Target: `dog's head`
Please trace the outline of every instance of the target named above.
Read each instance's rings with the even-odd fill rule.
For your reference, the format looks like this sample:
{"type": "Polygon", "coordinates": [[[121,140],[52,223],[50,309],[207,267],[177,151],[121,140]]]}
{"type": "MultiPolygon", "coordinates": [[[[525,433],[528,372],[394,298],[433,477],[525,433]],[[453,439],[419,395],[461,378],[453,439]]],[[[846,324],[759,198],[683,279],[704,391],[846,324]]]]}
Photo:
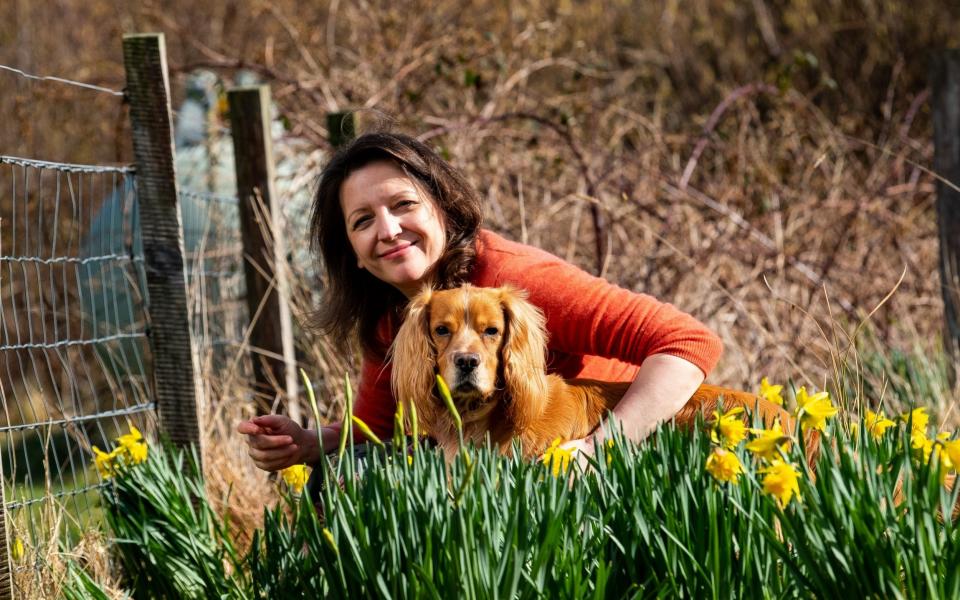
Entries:
{"type": "Polygon", "coordinates": [[[513,288],[481,288],[465,285],[455,289],[439,291],[426,290],[410,301],[406,316],[392,347],[392,387],[398,401],[415,403],[418,414],[426,427],[443,421],[444,408],[434,389],[435,374],[440,374],[448,384],[455,404],[465,423],[478,420],[490,414],[498,400],[506,402],[506,410],[515,425],[523,425],[540,415],[546,402],[545,358],[546,340],[543,314],[525,299],[525,293],[513,288]]]}

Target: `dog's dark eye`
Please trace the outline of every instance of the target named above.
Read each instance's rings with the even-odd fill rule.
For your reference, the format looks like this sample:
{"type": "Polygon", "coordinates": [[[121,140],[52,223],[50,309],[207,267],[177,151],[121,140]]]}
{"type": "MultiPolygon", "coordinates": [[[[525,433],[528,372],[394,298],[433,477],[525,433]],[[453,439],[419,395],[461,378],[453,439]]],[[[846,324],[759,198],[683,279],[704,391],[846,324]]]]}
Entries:
{"type": "Polygon", "coordinates": [[[489,327],[484,330],[485,335],[494,336],[498,334],[499,332],[498,328],[494,327],[489,327]]]}
{"type": "Polygon", "coordinates": [[[435,333],[439,336],[445,336],[450,334],[450,333],[449,329],[445,326],[439,326],[435,329],[435,333]]]}

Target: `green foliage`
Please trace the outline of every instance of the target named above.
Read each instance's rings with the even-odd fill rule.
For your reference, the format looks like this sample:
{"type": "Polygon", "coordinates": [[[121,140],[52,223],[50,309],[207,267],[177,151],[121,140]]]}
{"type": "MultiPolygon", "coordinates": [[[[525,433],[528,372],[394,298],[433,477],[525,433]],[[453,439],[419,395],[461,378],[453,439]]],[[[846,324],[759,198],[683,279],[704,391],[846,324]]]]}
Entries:
{"type": "Polygon", "coordinates": [[[103,511],[116,545],[116,553],[127,577],[126,581],[136,598],[215,598],[242,597],[249,585],[244,572],[235,570],[242,560],[227,534],[227,526],[213,511],[206,497],[202,477],[197,466],[196,453],[159,451],[155,446],[144,463],[123,468],[103,490],[103,511]]]}
{"type": "Polygon", "coordinates": [[[63,596],[64,600],[110,600],[110,596],[96,583],[86,571],[76,565],[76,563],[71,563],[68,568],[67,577],[67,584],[63,590],[63,596]]]}
{"type": "Polygon", "coordinates": [[[878,400],[882,398],[887,406],[892,406],[894,410],[905,410],[912,407],[933,406],[936,412],[949,414],[952,399],[948,374],[948,356],[939,346],[933,351],[926,351],[918,345],[906,352],[895,348],[886,348],[873,327],[866,327],[863,331],[859,355],[862,377],[848,376],[847,381],[862,381],[864,397],[878,400]]]}
{"type": "MultiPolygon", "coordinates": [[[[747,469],[735,484],[720,484],[704,471],[711,448],[708,434],[663,427],[650,441],[636,446],[616,437],[613,445],[600,447],[589,471],[554,477],[550,466],[502,456],[486,447],[459,454],[449,467],[438,452],[383,450],[373,453],[364,469],[356,471],[348,460],[340,486],[327,486],[316,509],[307,497],[290,497],[265,513],[264,525],[243,557],[232,547],[223,525],[207,506],[196,469],[182,453],[151,452],[150,460],[119,475],[105,496],[106,510],[134,597],[409,597],[413,598],[652,597],[833,597],[854,593],[858,596],[951,598],[960,595],[960,534],[948,515],[958,498],[941,484],[938,454],[926,465],[911,454],[909,430],[904,423],[876,441],[864,427],[830,427],[813,478],[808,470],[800,485],[801,497],[781,509],[764,490],[747,451],[735,450],[747,469]]],[[[784,457],[796,465],[805,465],[798,443],[784,457]]],[[[75,572],[69,584],[76,590],[93,584],[75,572]]]]}

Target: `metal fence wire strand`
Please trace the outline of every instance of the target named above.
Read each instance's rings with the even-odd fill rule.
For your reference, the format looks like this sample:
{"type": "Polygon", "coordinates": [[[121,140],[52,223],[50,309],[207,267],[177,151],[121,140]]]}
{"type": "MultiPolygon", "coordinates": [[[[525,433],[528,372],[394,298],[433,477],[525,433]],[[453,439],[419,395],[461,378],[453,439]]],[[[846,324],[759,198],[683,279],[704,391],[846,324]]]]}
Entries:
{"type": "MultiPolygon", "coordinates": [[[[9,539],[19,539],[40,558],[46,545],[77,538],[97,515],[97,488],[104,484],[93,463],[92,446],[108,451],[131,424],[146,432],[155,426],[155,403],[146,380],[151,361],[147,336],[145,279],[142,243],[135,225],[137,218],[135,175],[133,168],[69,164],[0,156],[0,206],[5,207],[0,226],[0,457],[3,469],[9,539]],[[63,517],[57,530],[44,520],[44,502],[53,502],[63,517]]],[[[25,558],[14,569],[35,568],[36,562],[25,558]]]]}

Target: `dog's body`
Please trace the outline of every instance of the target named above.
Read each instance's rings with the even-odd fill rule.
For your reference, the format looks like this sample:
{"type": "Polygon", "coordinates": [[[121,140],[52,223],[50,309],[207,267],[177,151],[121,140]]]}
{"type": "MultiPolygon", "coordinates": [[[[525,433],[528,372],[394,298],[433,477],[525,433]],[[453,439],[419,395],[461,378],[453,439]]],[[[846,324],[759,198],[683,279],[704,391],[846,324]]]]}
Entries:
{"type": "MultiPolygon", "coordinates": [[[[437,371],[449,385],[454,402],[462,419],[464,440],[481,444],[487,437],[504,452],[509,451],[513,438],[519,438],[524,457],[537,457],[557,438],[568,440],[583,438],[593,431],[608,411],[615,407],[631,384],[627,382],[607,382],[585,379],[568,380],[546,373],[546,337],[543,314],[524,299],[522,293],[510,288],[479,288],[468,286],[444,291],[425,291],[412,300],[392,349],[394,394],[400,402],[414,402],[420,423],[450,455],[457,450],[458,438],[454,420],[433,389],[437,371]]],[[[726,411],[739,405],[760,415],[768,426],[779,418],[787,430],[793,427],[789,414],[780,407],[749,393],[703,384],[674,418],[679,424],[691,427],[700,411],[709,417],[722,397],[726,411]]]]}

